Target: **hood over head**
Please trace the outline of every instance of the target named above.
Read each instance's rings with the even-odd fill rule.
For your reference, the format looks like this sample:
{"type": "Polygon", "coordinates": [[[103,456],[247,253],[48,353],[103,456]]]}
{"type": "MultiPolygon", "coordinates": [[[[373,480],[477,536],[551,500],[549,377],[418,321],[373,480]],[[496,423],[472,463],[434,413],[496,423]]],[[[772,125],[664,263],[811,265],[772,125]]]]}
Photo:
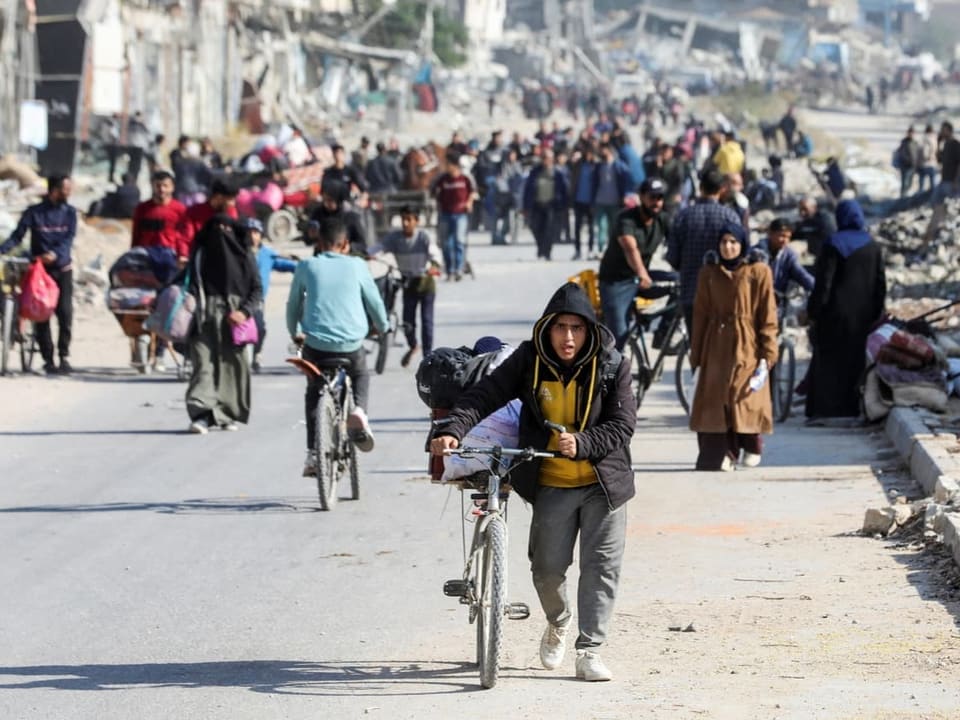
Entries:
{"type": "Polygon", "coordinates": [[[580,286],[572,282],[567,282],[554,293],[533,329],[533,340],[538,356],[562,375],[568,375],[570,371],[576,372],[586,363],[596,358],[601,348],[613,347],[614,343],[612,334],[597,321],[596,313],[587,295],[580,286]],[[586,342],[571,368],[562,370],[560,361],[553,350],[549,335],[549,330],[557,316],[562,314],[574,314],[584,318],[588,326],[586,342]]]}
{"type": "Polygon", "coordinates": [[[842,231],[849,230],[856,230],[861,231],[866,230],[866,222],[862,208],[856,200],[848,199],[840,202],[837,207],[836,212],[836,217],[838,230],[842,231]]]}
{"type": "Polygon", "coordinates": [[[854,200],[843,200],[838,206],[836,212],[837,223],[839,231],[830,237],[827,244],[837,250],[843,258],[847,258],[855,252],[870,243],[872,239],[866,228],[866,222],[861,206],[854,200]]]}

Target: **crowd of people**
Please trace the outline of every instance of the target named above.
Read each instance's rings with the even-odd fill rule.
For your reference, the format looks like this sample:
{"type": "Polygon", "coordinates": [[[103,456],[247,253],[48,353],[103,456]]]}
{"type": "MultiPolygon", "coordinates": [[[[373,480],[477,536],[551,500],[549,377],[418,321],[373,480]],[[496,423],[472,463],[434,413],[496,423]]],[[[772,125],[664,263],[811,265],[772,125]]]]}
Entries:
{"type": "MultiPolygon", "coordinates": [[[[633,493],[629,446],[637,417],[630,368],[622,353],[632,327],[636,296],[663,279],[679,284],[679,308],[689,339],[689,359],[698,376],[688,424],[699,440],[695,469],[714,472],[759,465],[763,457],[763,436],[773,430],[769,372],[776,367],[784,299],[794,285],[806,292],[812,354],[808,372],[798,388],[810,421],[860,415],[859,389],[867,335],[884,310],[886,287],[882,254],[855,199],[841,192],[835,207],[806,196],[795,206],[797,221],[777,216],[754,243],[744,182],[753,160],[735,127],[710,128],[692,118],[669,139],[652,133],[636,146],[622,118],[598,111],[580,131],[543,121],[533,137],[494,131],[485,147],[455,132],[427,191],[437,200],[437,234],[421,226],[421,209],[410,204],[400,211],[400,226],[375,239],[366,230],[359,197],[368,192],[388,192],[402,184],[399,147],[364,139],[355,153],[333,144],[318,195],[307,211],[304,235],[309,258],[283,256],[269,246],[260,220],[237,209],[238,188],[211,144],[183,139],[171,156],[171,168],[153,167],[150,198],[133,206],[131,247],[164,249],[180,271],[175,281],[199,301],[187,350],[192,370],[186,396],[190,433],[237,429],[250,418],[251,371],[258,367],[267,327],[263,309],[273,271],[293,273],[284,326],[308,362],[346,358],[355,398],[347,429],[359,450],[372,451],[374,440],[367,414],[372,390],[363,339],[388,329],[387,307],[365,260],[388,251],[402,278],[403,328],[408,347],[401,366],[434,350],[434,310],[438,276],[455,283],[467,272],[467,234],[485,224],[493,246],[514,242],[520,224],[530,227],[538,260],[550,261],[559,242],[573,245],[572,259],[598,262],[599,307],[575,284],[561,286],[534,325],[531,336],[495,372],[464,395],[430,446],[435,454],[456,447],[475,423],[510,400],[521,399],[520,443],[554,450],[561,456],[518,473],[511,481],[522,497],[535,501],[530,546],[534,582],[548,622],[541,644],[541,661],[547,669],[559,666],[571,625],[571,610],[564,581],[578,533],[581,545],[576,674],[586,680],[607,680],[613,675],[598,657],[613,607],[624,543],[624,505],[633,493]],[[235,340],[236,330],[253,323],[253,353],[235,340]],[[793,239],[804,240],[812,267],[790,246],[793,239]]],[[[10,252],[30,233],[29,256],[41,260],[62,291],[55,316],[61,332],[55,348],[49,322],[36,325],[46,373],[69,373],[72,318],[71,248],[77,224],[69,177],[51,177],[45,200],[27,210],[0,253],[10,252]]],[[[915,170],[934,188],[934,202],[958,193],[960,146],[947,122],[934,139],[930,126],[918,142],[910,131],[901,146],[905,190],[915,170]]],[[[302,136],[294,133],[276,154],[265,144],[255,156],[268,170],[315,158],[314,148],[297,154],[302,136]]],[[[317,469],[315,379],[305,392],[306,447],[305,476],[317,469]]],[[[797,144],[797,126],[788,112],[777,126],[786,147],[797,144]]]]}

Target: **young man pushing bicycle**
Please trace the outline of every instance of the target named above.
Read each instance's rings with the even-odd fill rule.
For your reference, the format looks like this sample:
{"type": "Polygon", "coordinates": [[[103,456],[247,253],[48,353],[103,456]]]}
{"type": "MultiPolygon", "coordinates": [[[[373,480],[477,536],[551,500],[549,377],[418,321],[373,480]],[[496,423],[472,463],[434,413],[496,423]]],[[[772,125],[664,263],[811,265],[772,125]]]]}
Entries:
{"type": "Polygon", "coordinates": [[[573,613],[567,594],[566,580],[578,534],[580,541],[580,574],[577,591],[576,677],[590,681],[610,680],[612,675],[597,652],[605,640],[615,598],[623,555],[626,521],[625,503],[636,493],[629,446],[634,431],[636,410],[628,365],[615,349],[612,334],[598,323],[589,299],[578,286],[568,282],[555,293],[533,330],[533,338],[520,346],[503,364],[460,398],[442,429],[430,443],[434,455],[457,446],[466,433],[483,418],[517,397],[523,402],[519,432],[520,447],[557,450],[565,457],[527,462],[511,472],[511,483],[519,495],[534,505],[528,548],[533,578],[548,624],[541,641],[540,657],[545,669],[556,669],[562,662],[573,613]],[[546,423],[563,426],[566,432],[550,431],[546,423]]]}

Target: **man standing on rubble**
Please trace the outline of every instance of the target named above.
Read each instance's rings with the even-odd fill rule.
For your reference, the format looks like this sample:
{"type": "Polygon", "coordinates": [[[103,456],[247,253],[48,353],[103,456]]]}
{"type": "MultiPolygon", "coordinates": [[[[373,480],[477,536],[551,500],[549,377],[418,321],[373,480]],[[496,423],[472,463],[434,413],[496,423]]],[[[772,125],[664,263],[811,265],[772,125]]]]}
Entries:
{"type": "Polygon", "coordinates": [[[904,197],[909,193],[916,172],[920,165],[920,148],[914,137],[914,129],[911,125],[894,154],[894,166],[899,170],[901,177],[900,198],[904,197]]]}
{"type": "Polygon", "coordinates": [[[935,206],[941,204],[947,197],[956,197],[960,192],[960,142],[955,138],[953,125],[949,122],[943,122],[939,134],[939,148],[937,154],[937,158],[941,166],[941,180],[935,189],[932,202],[935,206]]]}

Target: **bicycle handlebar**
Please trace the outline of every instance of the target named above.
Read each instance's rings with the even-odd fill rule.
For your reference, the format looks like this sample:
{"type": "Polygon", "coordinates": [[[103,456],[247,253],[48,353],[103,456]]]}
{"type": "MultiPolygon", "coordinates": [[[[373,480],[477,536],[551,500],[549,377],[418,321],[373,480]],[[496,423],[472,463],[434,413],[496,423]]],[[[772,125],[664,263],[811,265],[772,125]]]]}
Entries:
{"type": "Polygon", "coordinates": [[[490,447],[472,447],[450,448],[444,450],[443,455],[457,455],[467,457],[478,455],[485,455],[493,457],[514,457],[524,460],[530,460],[536,458],[557,458],[566,457],[557,451],[540,451],[533,448],[518,449],[512,448],[505,448],[498,446],[492,446],[490,447]]]}

